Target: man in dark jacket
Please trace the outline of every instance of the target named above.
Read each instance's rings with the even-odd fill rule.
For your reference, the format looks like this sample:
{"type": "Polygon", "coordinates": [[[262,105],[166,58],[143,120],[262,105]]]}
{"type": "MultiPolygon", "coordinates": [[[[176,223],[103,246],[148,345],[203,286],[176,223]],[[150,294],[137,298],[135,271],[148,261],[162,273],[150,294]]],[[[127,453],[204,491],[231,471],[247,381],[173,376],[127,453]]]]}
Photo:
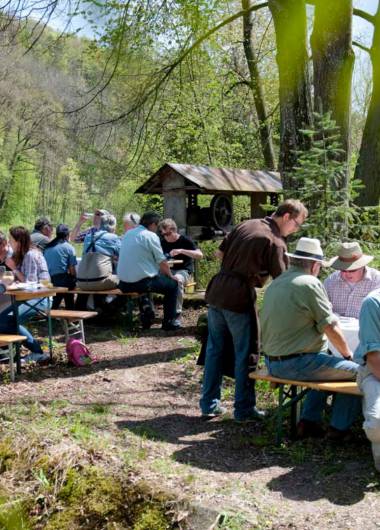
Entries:
{"type": "Polygon", "coordinates": [[[264,414],[257,411],[254,389],[249,381],[248,374],[249,357],[251,353],[258,353],[259,332],[255,302],[256,298],[255,287],[261,287],[270,276],[274,278],[281,274],[287,267],[286,248],[285,238],[299,229],[307,215],[307,210],[301,202],[296,200],[287,200],[280,205],[272,216],[261,219],[248,220],[236,226],[220,245],[218,253],[222,260],[221,270],[209,283],[206,294],[206,300],[209,305],[208,316],[208,326],[209,330],[206,354],[203,388],[200,405],[203,416],[210,417],[222,414],[226,411],[220,404],[222,376],[221,359],[226,336],[230,333],[234,344],[235,364],[235,393],[234,414],[235,420],[244,422],[260,418],[264,414]]]}

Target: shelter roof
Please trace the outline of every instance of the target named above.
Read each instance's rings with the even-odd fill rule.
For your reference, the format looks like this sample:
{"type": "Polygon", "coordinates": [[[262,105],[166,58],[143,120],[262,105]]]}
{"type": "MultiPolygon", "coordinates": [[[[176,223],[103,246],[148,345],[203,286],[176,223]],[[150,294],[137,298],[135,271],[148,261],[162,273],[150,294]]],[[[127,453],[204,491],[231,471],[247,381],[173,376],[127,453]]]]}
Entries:
{"type": "Polygon", "coordinates": [[[245,194],[255,192],[282,193],[282,185],[279,173],[273,171],[219,168],[204,166],[198,166],[187,164],[182,164],[166,163],[141,186],[136,191],[136,193],[161,194],[163,190],[162,185],[163,181],[172,175],[172,171],[185,177],[185,190],[206,194],[225,193],[245,194]]]}

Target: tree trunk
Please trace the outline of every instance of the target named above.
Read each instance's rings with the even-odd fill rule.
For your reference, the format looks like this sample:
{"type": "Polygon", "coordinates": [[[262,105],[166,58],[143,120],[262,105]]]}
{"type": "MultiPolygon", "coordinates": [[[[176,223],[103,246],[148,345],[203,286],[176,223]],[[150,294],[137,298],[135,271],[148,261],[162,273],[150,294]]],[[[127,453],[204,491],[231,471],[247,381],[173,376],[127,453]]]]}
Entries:
{"type": "MultiPolygon", "coordinates": [[[[275,170],[276,166],[275,155],[270,127],[267,118],[267,114],[264,93],[259,72],[257,58],[252,38],[253,24],[253,14],[250,10],[243,15],[243,38],[244,50],[250,76],[250,87],[252,91],[259,124],[260,140],[266,168],[270,170],[275,170]]],[[[242,6],[243,10],[247,10],[251,5],[251,0],[242,0],[242,6]]]]}
{"type": "Polygon", "coordinates": [[[355,178],[361,179],[365,186],[361,191],[357,201],[360,205],[367,206],[378,205],[380,197],[380,181],[379,177],[380,159],[380,0],[379,2],[377,12],[374,18],[374,32],[372,46],[370,51],[370,55],[372,64],[372,92],[362,139],[357,166],[355,173],[355,178]]]}
{"type": "Polygon", "coordinates": [[[306,148],[304,136],[300,133],[300,129],[309,127],[312,122],[311,108],[310,85],[308,70],[306,9],[305,0],[269,0],[268,4],[273,17],[276,35],[277,53],[277,61],[279,74],[280,126],[280,153],[279,168],[282,174],[284,189],[289,190],[295,189],[297,184],[291,173],[297,161],[297,155],[295,151],[306,148]]]}
{"type": "MultiPolygon", "coordinates": [[[[354,64],[354,53],[352,47],[352,21],[353,11],[352,0],[340,0],[336,2],[329,0],[316,0],[315,5],[315,11],[313,31],[311,38],[311,43],[313,59],[314,87],[314,109],[321,114],[331,112],[331,117],[340,129],[342,146],[345,152],[340,160],[347,163],[350,157],[351,92],[353,68],[354,64]]],[[[339,186],[348,187],[348,170],[339,186]]]]}

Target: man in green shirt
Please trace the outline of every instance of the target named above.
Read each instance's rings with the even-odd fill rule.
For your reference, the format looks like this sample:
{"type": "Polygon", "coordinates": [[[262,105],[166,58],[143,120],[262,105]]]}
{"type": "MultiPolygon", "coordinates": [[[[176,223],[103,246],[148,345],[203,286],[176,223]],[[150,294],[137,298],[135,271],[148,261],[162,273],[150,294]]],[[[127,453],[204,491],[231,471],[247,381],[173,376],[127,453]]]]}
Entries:
{"type": "MultiPolygon", "coordinates": [[[[298,242],[294,254],[286,253],[290,259],[290,268],[272,282],[265,294],[260,318],[262,329],[262,344],[268,370],[272,376],[286,379],[310,381],[335,381],[354,380],[359,366],[352,361],[352,355],[339,325],[338,318],[334,315],[324,287],[317,277],[324,262],[319,239],[301,238],[298,242]],[[336,357],[327,353],[327,338],[339,352],[343,358],[336,357]]],[[[340,394],[336,394],[334,401],[329,434],[330,438],[341,439],[345,437],[360,408],[358,397],[340,394]]],[[[326,397],[324,393],[310,390],[305,401],[298,430],[300,436],[320,435],[323,431],[320,425],[326,397]]]]}

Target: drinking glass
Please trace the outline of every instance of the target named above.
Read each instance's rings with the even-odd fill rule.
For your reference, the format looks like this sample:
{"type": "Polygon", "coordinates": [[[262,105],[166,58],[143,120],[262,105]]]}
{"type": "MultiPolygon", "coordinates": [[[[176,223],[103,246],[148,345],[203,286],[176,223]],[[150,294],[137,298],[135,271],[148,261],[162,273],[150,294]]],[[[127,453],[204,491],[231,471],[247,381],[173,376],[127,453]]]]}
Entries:
{"type": "Polygon", "coordinates": [[[13,272],[5,270],[5,271],[3,274],[1,279],[3,283],[7,286],[12,284],[14,281],[15,277],[13,272]]]}
{"type": "Polygon", "coordinates": [[[0,266],[0,280],[1,280],[6,270],[6,267],[4,266],[0,266]]]}
{"type": "Polygon", "coordinates": [[[37,288],[38,284],[38,277],[36,273],[30,273],[27,278],[27,289],[29,290],[33,290],[37,288]]]}

